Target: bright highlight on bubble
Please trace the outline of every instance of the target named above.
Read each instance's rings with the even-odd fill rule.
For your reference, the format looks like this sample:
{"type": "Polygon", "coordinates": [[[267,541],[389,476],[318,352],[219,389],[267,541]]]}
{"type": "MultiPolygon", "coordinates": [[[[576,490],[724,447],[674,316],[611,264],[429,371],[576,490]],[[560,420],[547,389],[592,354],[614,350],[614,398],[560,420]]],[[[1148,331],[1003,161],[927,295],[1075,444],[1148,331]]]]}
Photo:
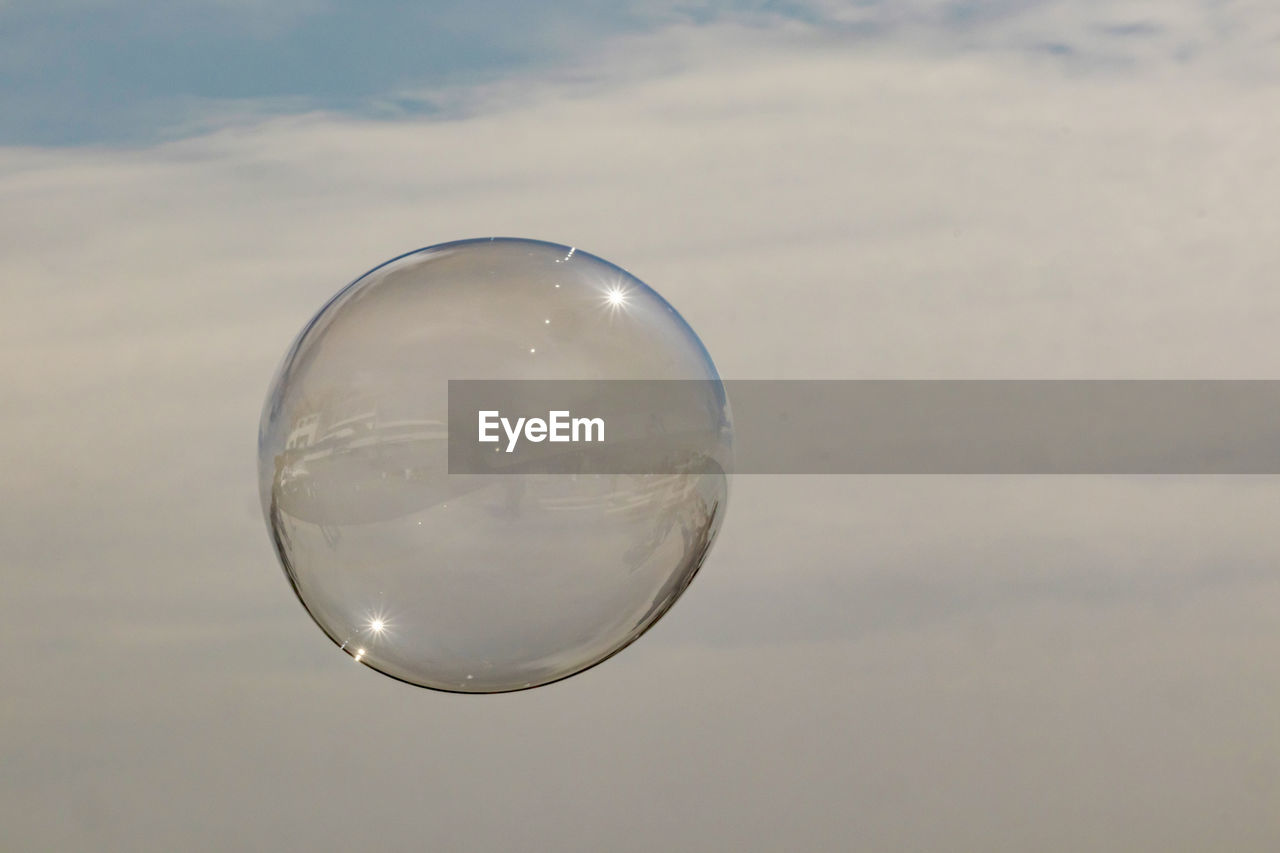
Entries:
{"type": "MultiPolygon", "coordinates": [[[[277,554],[303,606],[338,647],[358,662],[405,682],[440,690],[483,693],[519,690],[559,680],[605,660],[647,631],[679,597],[703,563],[723,520],[729,475],[728,410],[715,368],[693,330],[657,293],[625,271],[577,248],[526,240],[494,239],[443,244],[397,258],[360,277],[322,308],[295,341],[270,388],[259,431],[259,478],[262,503],[277,554]],[[672,474],[451,474],[448,465],[448,381],[452,379],[708,380],[704,409],[726,425],[721,451],[708,458],[705,445],[686,445],[672,474]]],[[[574,453],[572,444],[544,444],[557,452],[574,453]]],[[[528,415],[548,416],[532,399],[528,415]]],[[[460,429],[476,433],[475,413],[460,429]]]]}
{"type": "Polygon", "coordinates": [[[609,304],[613,307],[623,307],[626,303],[626,294],[621,288],[616,286],[609,290],[606,297],[609,304]]]}

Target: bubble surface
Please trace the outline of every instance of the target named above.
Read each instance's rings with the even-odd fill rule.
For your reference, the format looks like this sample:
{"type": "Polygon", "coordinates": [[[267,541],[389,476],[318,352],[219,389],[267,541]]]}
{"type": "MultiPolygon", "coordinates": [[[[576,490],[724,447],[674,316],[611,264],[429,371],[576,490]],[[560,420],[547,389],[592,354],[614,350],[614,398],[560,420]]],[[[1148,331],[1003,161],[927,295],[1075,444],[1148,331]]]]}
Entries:
{"type": "Polygon", "coordinates": [[[377,267],[342,290],[308,323],[289,351],[270,388],[259,430],[259,484],[266,521],[285,573],[306,610],[337,645],[359,663],[414,685],[456,692],[504,692],[543,685],[585,670],[627,646],[656,622],[682,593],[702,564],[723,520],[728,487],[732,435],[727,430],[716,457],[682,473],[618,475],[451,475],[447,466],[449,379],[692,379],[721,391],[707,405],[730,416],[715,367],[695,333],[653,289],[614,265],[571,247],[529,240],[487,239],[443,244],[414,252],[377,267]]]}

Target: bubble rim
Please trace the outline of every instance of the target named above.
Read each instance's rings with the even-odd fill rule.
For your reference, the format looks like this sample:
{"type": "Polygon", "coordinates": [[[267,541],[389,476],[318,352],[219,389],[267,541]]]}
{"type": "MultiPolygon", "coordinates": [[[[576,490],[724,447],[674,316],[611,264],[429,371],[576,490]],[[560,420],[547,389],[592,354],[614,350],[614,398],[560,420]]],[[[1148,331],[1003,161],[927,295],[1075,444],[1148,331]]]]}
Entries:
{"type": "MultiPolygon", "coordinates": [[[[696,346],[710,370],[730,427],[729,449],[732,454],[732,410],[719,370],[701,338],[678,310],[654,288],[624,268],[592,253],[568,245],[539,239],[495,236],[463,239],[434,244],[402,253],[374,266],[341,288],[322,304],[296,335],[272,375],[260,417],[256,447],[260,502],[266,527],[277,560],[299,604],[324,635],[341,651],[351,656],[343,644],[312,612],[300,592],[271,519],[271,499],[268,491],[263,490],[263,456],[269,424],[278,412],[279,393],[306,339],[326,316],[360,288],[370,277],[387,267],[419,254],[495,242],[530,245],[583,255],[620,273],[642,288],[665,308],[696,346]]],[[[366,660],[356,661],[382,676],[420,689],[456,695],[477,696],[517,693],[551,685],[582,674],[609,660],[632,645],[659,623],[683,596],[703,567],[723,527],[732,488],[732,468],[724,472],[724,498],[718,509],[720,518],[697,565],[667,604],[650,619],[643,629],[598,659],[555,678],[510,688],[483,690],[468,690],[424,684],[384,671],[366,660]]]]}

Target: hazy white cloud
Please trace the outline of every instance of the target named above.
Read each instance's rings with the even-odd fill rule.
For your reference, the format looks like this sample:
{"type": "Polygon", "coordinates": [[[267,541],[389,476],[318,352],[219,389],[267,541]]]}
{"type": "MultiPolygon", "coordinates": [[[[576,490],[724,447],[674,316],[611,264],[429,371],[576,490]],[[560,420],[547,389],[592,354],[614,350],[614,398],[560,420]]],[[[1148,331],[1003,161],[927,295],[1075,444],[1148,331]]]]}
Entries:
{"type": "MultiPolygon", "coordinates": [[[[256,505],[253,439],[265,385],[291,337],[331,292],[378,262],[415,246],[481,235],[530,236],[574,244],[625,266],[665,294],[698,330],[727,377],[996,377],[1275,378],[1276,246],[1275,88],[1240,64],[1168,61],[1098,65],[1088,74],[1050,52],[930,45],[906,34],[876,44],[795,23],[775,30],[748,19],[621,40],[543,76],[426,94],[451,105],[446,118],[376,122],[327,113],[240,122],[187,140],[138,149],[0,150],[1,391],[8,439],[1,453],[6,596],[1,603],[0,826],[15,847],[108,850],[382,846],[499,849],[518,836],[537,849],[1059,849],[1275,848],[1280,759],[1271,730],[1279,685],[1272,480],[740,478],[723,537],[687,598],[637,647],[583,677],[524,695],[471,699],[419,692],[350,666],[308,623],[276,569],[256,505]]],[[[1011,46],[1070,31],[1091,45],[1142,43],[1147,34],[1102,31],[1156,18],[1156,8],[1091,5],[1044,4],[1026,12],[976,7],[965,27],[1008,31],[1011,46]]],[[[1220,38],[1189,4],[1161,4],[1158,27],[1220,38]]],[[[1267,31],[1269,10],[1220,6],[1258,25],[1236,30],[1245,41],[1267,31]]]]}

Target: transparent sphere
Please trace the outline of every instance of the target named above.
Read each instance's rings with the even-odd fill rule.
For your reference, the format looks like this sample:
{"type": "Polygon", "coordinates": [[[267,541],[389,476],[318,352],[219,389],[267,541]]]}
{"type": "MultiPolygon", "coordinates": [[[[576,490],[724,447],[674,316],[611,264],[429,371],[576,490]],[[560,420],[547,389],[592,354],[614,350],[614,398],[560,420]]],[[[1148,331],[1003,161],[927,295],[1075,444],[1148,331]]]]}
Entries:
{"type": "Polygon", "coordinates": [[[452,379],[693,380],[715,392],[706,402],[728,425],[728,409],[714,364],[692,329],[655,291],[611,263],[569,247],[529,240],[487,239],[443,244],[408,254],[376,268],[343,289],[307,324],[287,354],[270,388],[259,431],[259,485],[264,511],[280,561],[303,606],[334,643],[358,662],[413,685],[458,692],[499,692],[535,687],[578,673],[620,651],[655,623],[686,588],[708,554],[725,512],[731,437],[726,427],[718,453],[685,473],[468,475],[448,472],[448,381],[452,379]]]}

